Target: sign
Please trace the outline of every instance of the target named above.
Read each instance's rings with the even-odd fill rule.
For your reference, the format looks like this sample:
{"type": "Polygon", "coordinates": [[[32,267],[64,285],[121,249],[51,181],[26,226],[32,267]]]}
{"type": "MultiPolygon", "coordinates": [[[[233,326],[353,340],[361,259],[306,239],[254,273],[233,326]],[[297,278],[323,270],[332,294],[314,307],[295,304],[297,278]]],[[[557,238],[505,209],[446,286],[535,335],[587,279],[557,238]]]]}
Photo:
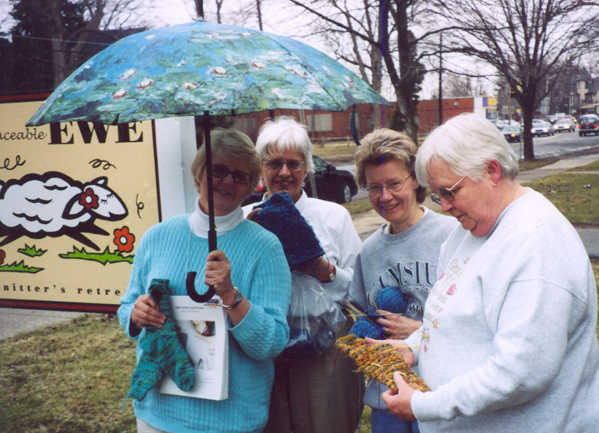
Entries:
{"type": "Polygon", "coordinates": [[[150,121],[111,125],[81,121],[73,121],[26,128],[26,123],[43,101],[0,103],[0,306],[10,306],[87,311],[115,311],[126,290],[136,247],[144,232],[161,219],[154,124],[150,121]]]}

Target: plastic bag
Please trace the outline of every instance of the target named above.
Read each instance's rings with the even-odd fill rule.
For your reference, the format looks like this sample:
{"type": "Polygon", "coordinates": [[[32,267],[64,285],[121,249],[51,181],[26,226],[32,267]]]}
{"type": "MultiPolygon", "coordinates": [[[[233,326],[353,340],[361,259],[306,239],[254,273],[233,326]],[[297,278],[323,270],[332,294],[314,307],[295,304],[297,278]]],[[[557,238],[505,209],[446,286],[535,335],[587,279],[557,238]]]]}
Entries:
{"type": "Polygon", "coordinates": [[[282,354],[285,359],[299,359],[319,356],[334,343],[337,337],[343,333],[346,328],[347,320],[339,305],[328,297],[321,284],[315,284],[313,277],[298,272],[294,272],[290,307],[287,318],[290,330],[290,339],[282,354]]]}

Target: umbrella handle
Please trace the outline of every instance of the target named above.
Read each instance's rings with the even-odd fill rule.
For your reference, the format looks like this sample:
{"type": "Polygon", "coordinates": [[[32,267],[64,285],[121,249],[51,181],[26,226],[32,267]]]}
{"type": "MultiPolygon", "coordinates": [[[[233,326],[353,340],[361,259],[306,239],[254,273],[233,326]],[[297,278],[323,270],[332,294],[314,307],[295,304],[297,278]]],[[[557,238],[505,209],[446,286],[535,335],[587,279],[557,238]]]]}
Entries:
{"type": "MultiPolygon", "coordinates": [[[[207,110],[201,118],[198,116],[194,116],[196,131],[196,147],[199,148],[201,143],[197,130],[202,127],[204,131],[204,143],[206,147],[206,168],[207,172],[209,228],[208,232],[209,252],[213,251],[217,249],[217,241],[214,217],[213,189],[212,184],[212,159],[210,137],[210,131],[211,127],[209,113],[207,110]]],[[[202,303],[209,301],[215,295],[215,290],[211,285],[203,295],[198,294],[195,288],[195,282],[196,272],[188,272],[186,279],[186,290],[189,297],[195,302],[202,303]]]]}
{"type": "Polygon", "coordinates": [[[210,285],[207,292],[201,295],[197,293],[194,283],[195,278],[197,273],[195,272],[188,272],[186,280],[186,290],[189,297],[194,301],[199,303],[203,303],[209,301],[213,297],[215,293],[215,289],[210,285]]]}

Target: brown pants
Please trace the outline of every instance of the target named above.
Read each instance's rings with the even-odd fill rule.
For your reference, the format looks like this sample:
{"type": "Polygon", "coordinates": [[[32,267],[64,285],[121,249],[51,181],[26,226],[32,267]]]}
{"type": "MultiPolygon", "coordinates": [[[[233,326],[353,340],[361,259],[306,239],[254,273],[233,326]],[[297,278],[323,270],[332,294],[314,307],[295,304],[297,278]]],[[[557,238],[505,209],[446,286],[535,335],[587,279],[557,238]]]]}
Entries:
{"type": "Polygon", "coordinates": [[[333,345],[319,357],[302,360],[289,361],[279,358],[275,362],[275,378],[271,398],[269,418],[263,433],[354,433],[358,425],[363,407],[362,399],[364,388],[362,376],[354,372],[355,368],[353,361],[346,357],[333,345]]]}

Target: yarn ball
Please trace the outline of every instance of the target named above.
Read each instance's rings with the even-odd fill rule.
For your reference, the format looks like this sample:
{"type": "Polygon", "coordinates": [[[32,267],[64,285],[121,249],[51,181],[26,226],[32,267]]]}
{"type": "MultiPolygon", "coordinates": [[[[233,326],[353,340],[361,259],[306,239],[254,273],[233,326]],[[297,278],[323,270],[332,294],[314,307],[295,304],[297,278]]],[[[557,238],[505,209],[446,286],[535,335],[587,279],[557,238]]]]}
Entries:
{"type": "Polygon", "coordinates": [[[377,324],[372,321],[367,319],[364,317],[360,317],[354,324],[350,330],[348,334],[353,334],[359,337],[363,338],[367,337],[375,339],[384,339],[385,335],[383,329],[377,324]]]}
{"type": "Polygon", "coordinates": [[[378,308],[384,310],[394,313],[405,313],[407,306],[407,302],[406,298],[402,292],[397,287],[391,286],[387,286],[380,290],[379,290],[375,296],[375,303],[378,308]]]}
{"type": "Polygon", "coordinates": [[[300,264],[312,259],[322,256],[324,252],[312,228],[298,210],[288,193],[275,193],[265,202],[255,206],[263,209],[252,219],[256,222],[275,234],[279,239],[283,247],[286,258],[291,269],[297,268],[300,264]]]}

